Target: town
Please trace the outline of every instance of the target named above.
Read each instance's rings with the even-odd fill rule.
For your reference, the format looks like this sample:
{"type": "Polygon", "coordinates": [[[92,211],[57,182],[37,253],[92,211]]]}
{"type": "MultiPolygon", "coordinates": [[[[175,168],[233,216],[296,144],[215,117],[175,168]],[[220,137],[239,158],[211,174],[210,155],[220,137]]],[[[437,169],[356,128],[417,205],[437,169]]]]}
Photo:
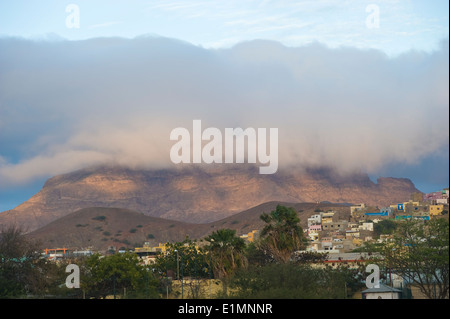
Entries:
{"type": "MultiPolygon", "coordinates": [[[[381,243],[393,237],[390,228],[393,222],[399,222],[409,220],[429,221],[441,218],[448,219],[449,189],[447,188],[440,191],[427,194],[417,193],[411,194],[410,201],[399,203],[393,203],[389,206],[380,208],[368,206],[364,204],[352,205],[348,207],[350,215],[330,210],[322,211],[317,208],[307,221],[307,228],[303,229],[303,235],[307,242],[303,249],[295,252],[294,256],[305,254],[316,254],[313,256],[324,256],[312,262],[316,266],[337,269],[341,267],[357,268],[369,261],[374,257],[383,257],[361,249],[368,243],[381,243]]],[[[183,261],[178,254],[177,246],[173,243],[161,243],[157,246],[152,246],[150,242],[146,242],[140,247],[135,247],[132,251],[120,250],[116,253],[131,253],[137,256],[141,265],[148,267],[154,266],[163,259],[176,254],[176,269],[169,274],[168,270],[165,271],[165,277],[174,279],[176,285],[180,286],[180,259],[182,269],[187,275],[186,264],[190,261],[183,261]]],[[[389,272],[389,278],[384,278],[386,284],[377,289],[372,288],[359,293],[362,298],[372,298],[366,294],[372,293],[379,298],[399,298],[401,293],[405,294],[405,279],[389,272]]],[[[74,258],[82,256],[92,256],[95,252],[89,249],[85,250],[73,250],[66,248],[47,248],[42,252],[43,257],[56,262],[69,258],[74,258]]],[[[261,230],[256,229],[247,233],[238,235],[240,239],[248,245],[258,240],[261,230]]],[[[191,245],[197,253],[208,242],[202,242],[179,243],[179,247],[191,245]]],[[[425,298],[424,294],[417,287],[408,290],[409,298],[425,298]]],[[[208,268],[210,281],[212,276],[210,265],[207,261],[203,268],[208,268]]],[[[182,291],[185,278],[182,274],[181,289],[182,291]]],[[[212,244],[214,240],[210,240],[208,244],[212,244]]]]}

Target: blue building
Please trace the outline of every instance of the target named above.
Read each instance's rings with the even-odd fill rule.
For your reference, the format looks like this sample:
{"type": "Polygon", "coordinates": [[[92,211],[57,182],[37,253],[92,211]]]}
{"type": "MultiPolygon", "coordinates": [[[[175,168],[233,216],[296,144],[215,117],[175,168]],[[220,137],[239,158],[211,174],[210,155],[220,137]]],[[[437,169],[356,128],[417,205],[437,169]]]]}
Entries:
{"type": "Polygon", "coordinates": [[[387,216],[390,214],[387,212],[383,212],[379,211],[381,212],[367,213],[365,213],[365,215],[370,216],[387,216]]]}
{"type": "Polygon", "coordinates": [[[393,214],[393,209],[390,207],[382,207],[379,212],[369,213],[365,213],[365,215],[370,216],[388,216],[393,214]]]}

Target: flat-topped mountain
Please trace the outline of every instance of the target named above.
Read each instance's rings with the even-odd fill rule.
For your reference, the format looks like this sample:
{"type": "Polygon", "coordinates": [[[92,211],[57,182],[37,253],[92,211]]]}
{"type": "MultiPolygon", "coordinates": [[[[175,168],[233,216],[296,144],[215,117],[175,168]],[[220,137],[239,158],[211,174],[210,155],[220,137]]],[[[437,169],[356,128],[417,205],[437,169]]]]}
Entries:
{"type": "Polygon", "coordinates": [[[103,167],[88,168],[50,178],[39,192],[28,200],[14,209],[0,213],[0,225],[15,223],[30,232],[60,218],[83,208],[96,207],[114,207],[132,210],[149,216],[191,223],[206,223],[219,220],[266,202],[275,201],[298,203],[304,202],[361,203],[376,206],[383,206],[408,200],[411,193],[419,192],[409,179],[389,178],[381,178],[374,184],[366,174],[357,174],[342,176],[329,169],[305,170],[290,169],[270,175],[260,175],[256,167],[229,164],[219,167],[210,167],[191,166],[180,169],[136,170],[122,167],[103,167]]]}

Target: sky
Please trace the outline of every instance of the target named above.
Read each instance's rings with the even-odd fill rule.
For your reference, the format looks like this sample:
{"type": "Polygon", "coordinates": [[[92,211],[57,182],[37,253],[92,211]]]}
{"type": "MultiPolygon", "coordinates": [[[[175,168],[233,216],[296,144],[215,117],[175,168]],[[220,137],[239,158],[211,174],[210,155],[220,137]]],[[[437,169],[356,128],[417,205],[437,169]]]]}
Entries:
{"type": "Polygon", "coordinates": [[[0,1],[0,211],[11,209],[34,195],[49,177],[89,166],[108,162],[139,168],[160,168],[169,166],[170,130],[181,126],[192,130],[192,120],[201,119],[204,127],[277,127],[279,131],[279,167],[322,165],[331,166],[344,173],[358,171],[366,172],[375,181],[379,176],[409,177],[420,191],[429,192],[448,187],[449,145],[448,1],[365,1],[361,0],[249,1],[184,1],[110,0],[68,1],[54,0],[30,1],[0,1]]]}

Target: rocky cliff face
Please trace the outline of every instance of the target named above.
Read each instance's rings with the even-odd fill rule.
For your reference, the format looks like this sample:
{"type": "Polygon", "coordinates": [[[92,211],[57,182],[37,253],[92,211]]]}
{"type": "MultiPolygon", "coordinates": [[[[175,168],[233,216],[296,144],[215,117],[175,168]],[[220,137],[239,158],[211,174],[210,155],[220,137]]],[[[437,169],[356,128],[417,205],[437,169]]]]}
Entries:
{"type": "Polygon", "coordinates": [[[300,202],[316,202],[327,201],[337,203],[363,203],[381,206],[408,200],[411,193],[418,191],[409,179],[381,178],[374,184],[366,174],[356,174],[349,176],[341,176],[330,170],[285,170],[272,175],[259,175],[256,168],[243,165],[201,168],[195,167],[179,169],[155,170],[134,170],[121,167],[102,167],[85,169],[51,178],[45,184],[41,191],[24,203],[12,210],[0,214],[0,225],[14,223],[23,227],[29,232],[82,208],[95,207],[113,207],[129,209],[151,216],[186,222],[203,223],[219,220],[260,204],[271,201],[300,202]]]}

